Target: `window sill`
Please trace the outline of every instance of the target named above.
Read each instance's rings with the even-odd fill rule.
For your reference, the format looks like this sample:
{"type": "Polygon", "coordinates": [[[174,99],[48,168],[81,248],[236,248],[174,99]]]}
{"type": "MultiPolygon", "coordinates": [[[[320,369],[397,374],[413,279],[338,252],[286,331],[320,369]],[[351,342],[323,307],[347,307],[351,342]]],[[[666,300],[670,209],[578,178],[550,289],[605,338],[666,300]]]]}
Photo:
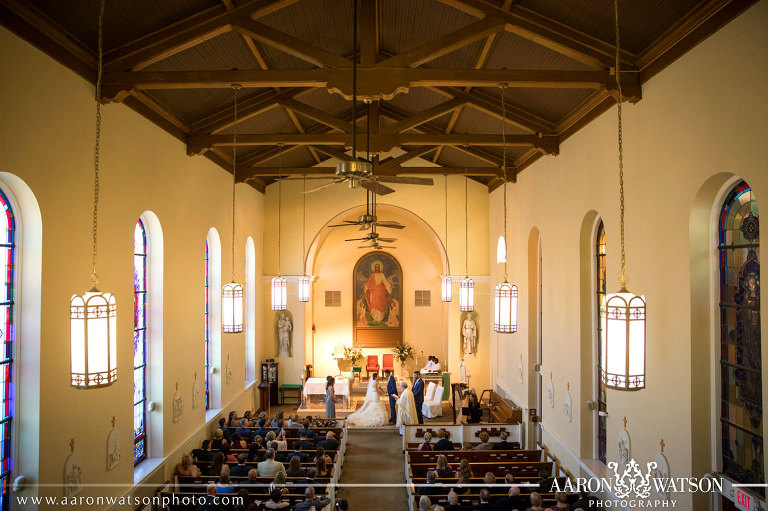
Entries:
{"type": "Polygon", "coordinates": [[[222,410],[222,408],[214,408],[206,410],[205,421],[206,424],[210,423],[222,410]]]}
{"type": "Polygon", "coordinates": [[[134,485],[138,485],[145,479],[149,477],[167,458],[157,457],[155,458],[147,458],[134,468],[134,485]]]}

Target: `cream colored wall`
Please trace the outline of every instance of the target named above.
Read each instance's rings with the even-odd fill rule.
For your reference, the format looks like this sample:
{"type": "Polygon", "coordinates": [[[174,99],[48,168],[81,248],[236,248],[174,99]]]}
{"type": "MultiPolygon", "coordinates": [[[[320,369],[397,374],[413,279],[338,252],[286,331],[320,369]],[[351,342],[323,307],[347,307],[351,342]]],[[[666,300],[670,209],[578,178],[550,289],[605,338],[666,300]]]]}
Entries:
{"type": "MultiPolygon", "coordinates": [[[[351,277],[355,262],[366,252],[343,240],[361,233],[355,228],[325,228],[326,224],[356,217],[365,211],[365,190],[351,190],[344,185],[336,186],[306,195],[306,251],[309,255],[308,271],[316,276],[309,305],[298,306],[295,279],[288,281],[288,308],[294,315],[293,358],[280,360],[281,383],[298,383],[301,366],[315,362],[315,376],[338,374],[338,366],[329,358],[336,343],[352,344],[351,277]],[[342,308],[324,308],[324,290],[341,290],[342,308]],[[313,345],[311,327],[313,320],[317,328],[313,345]]],[[[440,276],[444,270],[445,222],[444,178],[439,176],[432,187],[393,185],[397,192],[380,199],[379,218],[399,221],[408,226],[402,230],[380,229],[384,235],[398,238],[393,255],[400,261],[404,274],[404,337],[425,355],[434,354],[458,378],[460,346],[460,323],[458,307],[458,280],[454,284],[454,301],[444,306],[440,300],[440,276]],[[416,309],[413,296],[416,289],[432,289],[432,307],[416,309]]],[[[476,277],[476,303],[481,327],[480,354],[467,364],[474,385],[485,389],[490,381],[489,330],[486,326],[490,320],[487,295],[488,249],[485,242],[488,236],[488,196],[486,187],[469,180],[470,243],[468,273],[476,277]]],[[[282,186],[281,219],[281,272],[285,275],[298,275],[303,272],[302,241],[302,180],[285,180],[282,186]]],[[[264,337],[271,350],[268,356],[276,356],[277,350],[273,313],[269,308],[268,276],[277,274],[277,185],[269,185],[265,199],[266,218],[264,239],[265,283],[265,314],[264,337]]],[[[451,274],[464,276],[464,177],[449,177],[448,216],[449,233],[447,256],[451,274]]],[[[365,354],[380,355],[390,350],[365,350],[365,354]]],[[[324,181],[307,180],[307,189],[324,181]]]]}
{"type": "MultiPolygon", "coordinates": [[[[617,459],[617,436],[625,416],[632,441],[632,455],[642,466],[658,452],[662,437],[673,476],[701,476],[712,466],[692,466],[692,452],[706,449],[706,439],[691,440],[701,416],[692,412],[691,399],[707,402],[711,387],[691,388],[693,372],[709,371],[709,358],[691,355],[693,346],[710,345],[710,338],[692,338],[692,324],[709,323],[710,315],[690,315],[692,262],[688,228],[698,191],[711,176],[725,172],[741,176],[753,187],[760,209],[768,192],[768,144],[764,128],[768,103],[759,99],[768,86],[768,33],[768,2],[759,3],[644,85],[642,102],[624,107],[624,140],[627,271],[630,291],[647,295],[647,388],[638,392],[608,391],[608,460],[617,459]]],[[[509,215],[510,281],[520,285],[519,333],[494,337],[494,348],[498,354],[497,384],[522,406],[531,407],[525,385],[518,383],[516,368],[522,352],[526,379],[533,363],[528,354],[529,320],[528,240],[532,228],[540,230],[543,250],[543,349],[545,382],[553,372],[555,407],[542,409],[544,425],[573,451],[588,459],[593,453],[581,451],[580,435],[593,435],[592,428],[580,427],[582,414],[589,414],[581,397],[582,371],[593,372],[594,368],[580,365],[581,328],[580,303],[581,290],[580,237],[584,220],[594,210],[604,221],[607,234],[608,292],[617,291],[620,265],[616,112],[613,108],[562,144],[560,157],[545,157],[519,175],[517,184],[508,186],[509,215]],[[561,412],[567,382],[574,401],[573,422],[567,423],[561,412]]],[[[494,250],[501,230],[502,188],[491,193],[489,247],[494,250]]],[[[491,271],[492,284],[499,280],[503,267],[492,262],[491,271]]],[[[713,265],[714,245],[710,246],[709,261],[694,259],[693,265],[713,265]]],[[[691,507],[691,496],[679,495],[683,510],[691,507]]],[[[768,325],[763,324],[763,339],[768,339],[768,325]]]]}
{"type": "MultiPolygon", "coordinates": [[[[27,474],[36,482],[60,484],[71,437],[84,462],[83,483],[133,484],[132,443],[132,232],[140,213],[149,210],[158,216],[164,236],[164,285],[163,394],[149,397],[160,404],[149,420],[163,422],[164,440],[163,452],[167,455],[205,424],[205,407],[191,408],[193,373],[203,379],[204,245],[208,228],[215,227],[222,236],[222,280],[230,280],[231,175],[201,157],[186,157],[184,145],[123,105],[112,104],[102,107],[101,194],[99,209],[98,267],[101,289],[115,293],[118,306],[118,382],[109,388],[79,391],[69,386],[69,344],[68,305],[71,295],[89,288],[93,191],[93,154],[95,107],[92,86],[4,29],[0,31],[0,108],[0,170],[17,175],[27,183],[39,202],[43,225],[40,409],[40,474],[27,474]],[[106,441],[114,415],[122,437],[122,463],[112,471],[106,472],[106,441]],[[178,384],[185,408],[180,422],[172,422],[172,397],[178,384]]],[[[247,185],[239,185],[235,258],[236,276],[242,283],[246,236],[252,236],[256,243],[257,321],[262,322],[261,255],[263,195],[247,185]]],[[[220,356],[225,362],[229,355],[234,374],[229,385],[220,370],[215,377],[221,379],[221,403],[230,403],[244,388],[244,334],[223,336],[220,356]]],[[[127,488],[85,488],[82,495],[123,494],[127,488]]],[[[48,487],[39,489],[43,495],[62,495],[62,488],[48,487]]],[[[263,351],[257,345],[254,356],[260,359],[263,351]]]]}

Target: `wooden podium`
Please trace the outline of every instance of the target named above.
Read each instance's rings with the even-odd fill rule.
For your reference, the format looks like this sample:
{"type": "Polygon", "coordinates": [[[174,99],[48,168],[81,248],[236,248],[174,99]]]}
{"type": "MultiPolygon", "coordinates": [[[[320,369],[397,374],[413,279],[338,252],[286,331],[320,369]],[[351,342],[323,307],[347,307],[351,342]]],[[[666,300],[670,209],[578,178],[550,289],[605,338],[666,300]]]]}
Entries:
{"type": "Polygon", "coordinates": [[[259,391],[259,408],[256,413],[263,411],[269,413],[270,409],[270,388],[272,384],[269,382],[262,382],[258,385],[259,391]]]}

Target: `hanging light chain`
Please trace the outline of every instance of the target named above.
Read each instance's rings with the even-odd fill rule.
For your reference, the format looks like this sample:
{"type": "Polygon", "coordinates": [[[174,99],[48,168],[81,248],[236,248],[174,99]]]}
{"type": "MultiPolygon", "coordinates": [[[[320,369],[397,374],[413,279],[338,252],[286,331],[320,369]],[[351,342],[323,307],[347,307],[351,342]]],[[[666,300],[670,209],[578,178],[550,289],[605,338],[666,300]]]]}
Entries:
{"type": "Polygon", "coordinates": [[[465,149],[465,274],[468,278],[468,211],[468,179],[467,175],[468,167],[468,147],[465,143],[464,147],[465,149]]]}
{"type": "Polygon", "coordinates": [[[280,270],[281,248],[281,189],[282,177],[281,179],[282,171],[282,156],[283,148],[284,144],[278,144],[279,148],[279,163],[278,186],[278,262],[277,260],[278,268],[278,277],[281,273],[280,270]]]}
{"type": "Polygon", "coordinates": [[[502,122],[502,153],[503,191],[503,200],[504,216],[503,221],[504,243],[504,280],[506,283],[508,279],[507,272],[507,246],[508,248],[507,239],[507,184],[506,161],[506,133],[505,129],[506,121],[506,116],[504,95],[507,84],[505,83],[500,84],[501,90],[502,122]]]}
{"type": "Polygon", "coordinates": [[[237,115],[238,111],[238,92],[241,86],[238,84],[233,84],[232,87],[234,90],[234,113],[233,136],[233,170],[232,193],[232,231],[231,254],[231,260],[232,282],[234,282],[235,268],[234,259],[235,261],[235,190],[236,182],[237,160],[237,125],[238,119],[237,115]]]}
{"type": "Polygon", "coordinates": [[[627,281],[625,269],[625,246],[624,223],[625,212],[624,195],[623,143],[622,114],[622,97],[620,70],[620,46],[619,31],[618,0],[614,0],[615,27],[616,43],[615,68],[617,87],[617,91],[618,137],[619,169],[620,199],[620,234],[621,256],[621,271],[619,279],[622,290],[625,290],[627,281]]]}
{"type": "Polygon", "coordinates": [[[90,277],[91,282],[94,287],[98,284],[98,277],[96,269],[97,247],[98,204],[99,200],[100,182],[99,178],[101,121],[101,97],[103,54],[103,20],[105,4],[105,0],[101,0],[99,7],[98,35],[97,75],[95,95],[96,93],[96,127],[94,153],[94,202],[93,213],[92,236],[93,247],[92,258],[92,273],[90,277]]]}
{"type": "Polygon", "coordinates": [[[302,209],[302,267],[304,267],[304,259],[306,255],[305,246],[305,241],[306,219],[306,174],[303,177],[303,191],[302,196],[303,200],[302,209]]]}
{"type": "Polygon", "coordinates": [[[445,178],[444,186],[445,198],[445,247],[446,255],[448,252],[448,176],[446,173],[445,178]]]}

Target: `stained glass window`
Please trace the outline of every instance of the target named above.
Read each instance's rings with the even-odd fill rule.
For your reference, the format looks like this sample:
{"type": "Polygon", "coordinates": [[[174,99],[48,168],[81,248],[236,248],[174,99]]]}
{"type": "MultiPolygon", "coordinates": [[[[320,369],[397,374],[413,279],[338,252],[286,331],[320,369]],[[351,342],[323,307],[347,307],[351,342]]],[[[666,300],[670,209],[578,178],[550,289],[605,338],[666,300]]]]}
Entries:
{"type": "Polygon", "coordinates": [[[205,407],[207,411],[210,407],[210,386],[209,375],[210,353],[210,329],[209,324],[210,320],[209,311],[210,302],[209,295],[209,271],[210,267],[209,250],[209,245],[206,239],[205,250],[205,333],[205,339],[204,343],[205,353],[205,407]]]}
{"type": "MultiPolygon", "coordinates": [[[[718,248],[720,284],[719,302],[720,320],[720,374],[721,396],[720,417],[722,436],[722,472],[739,483],[764,483],[762,403],[760,308],[759,217],[757,204],[748,184],[741,180],[726,196],[718,220],[719,242],[718,248]]],[[[762,496],[766,488],[755,488],[762,496]]]]}
{"type": "Polygon", "coordinates": [[[607,437],[607,411],[606,390],[601,373],[602,363],[603,326],[600,311],[605,301],[606,293],[606,237],[603,223],[601,219],[597,229],[595,251],[596,258],[595,265],[596,273],[597,315],[597,337],[599,345],[597,351],[598,361],[597,370],[598,392],[598,458],[602,463],[606,463],[607,437]]]}
{"type": "Polygon", "coordinates": [[[0,438],[0,454],[1,458],[0,477],[0,483],[2,487],[2,494],[0,502],[0,510],[5,511],[10,509],[10,495],[11,475],[13,468],[12,449],[12,422],[14,410],[13,360],[15,336],[14,313],[14,274],[15,252],[15,219],[9,202],[6,196],[0,190],[0,204],[5,231],[0,242],[0,255],[4,263],[4,282],[0,297],[0,312],[2,319],[0,326],[0,340],[3,350],[1,363],[2,369],[2,416],[0,423],[2,434],[0,438]]]}
{"type": "Polygon", "coordinates": [[[146,425],[146,415],[147,339],[147,319],[146,315],[147,299],[147,250],[146,231],[143,223],[140,219],[135,225],[134,236],[134,374],[134,466],[146,459],[147,436],[146,425]]]}

